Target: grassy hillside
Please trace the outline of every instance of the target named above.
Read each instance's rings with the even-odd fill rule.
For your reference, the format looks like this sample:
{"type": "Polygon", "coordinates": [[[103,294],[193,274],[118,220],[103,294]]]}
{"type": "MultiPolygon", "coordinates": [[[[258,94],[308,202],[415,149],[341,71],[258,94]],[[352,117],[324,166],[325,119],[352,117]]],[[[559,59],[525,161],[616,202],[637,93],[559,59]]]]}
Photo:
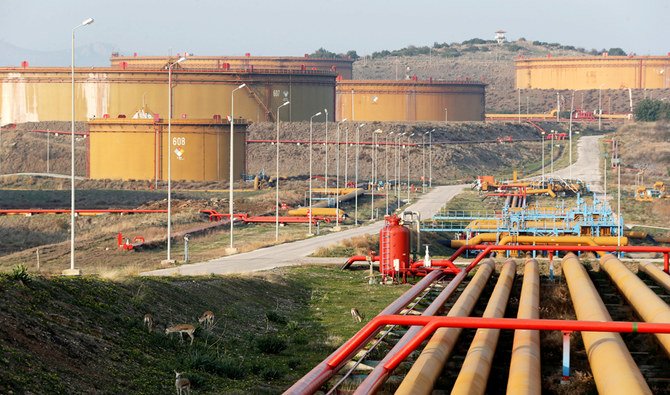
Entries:
{"type": "Polygon", "coordinates": [[[244,277],[178,278],[161,279],[135,278],[115,282],[89,278],[34,278],[20,282],[21,275],[0,277],[0,294],[3,302],[0,306],[0,355],[4,368],[0,370],[0,393],[90,393],[165,394],[174,391],[174,370],[183,371],[198,394],[245,393],[276,393],[286,388],[330,353],[362,325],[352,321],[348,311],[356,306],[368,320],[405,290],[406,286],[386,287],[367,285],[366,271],[343,272],[335,268],[315,267],[300,267],[244,277]],[[211,332],[198,327],[193,347],[163,333],[166,326],[181,323],[197,323],[197,318],[204,310],[212,310],[217,316],[211,332]],[[150,334],[142,325],[142,318],[149,311],[157,322],[157,328],[150,334]]]}

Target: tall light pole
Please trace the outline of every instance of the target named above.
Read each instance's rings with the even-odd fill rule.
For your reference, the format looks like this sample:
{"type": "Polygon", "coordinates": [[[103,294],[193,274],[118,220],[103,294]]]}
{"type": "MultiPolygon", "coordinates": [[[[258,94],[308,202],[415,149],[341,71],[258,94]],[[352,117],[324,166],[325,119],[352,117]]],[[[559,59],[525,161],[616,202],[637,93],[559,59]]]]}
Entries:
{"type": "Polygon", "coordinates": [[[574,91],[572,92],[571,105],[570,111],[569,126],[569,178],[572,179],[572,123],[573,119],[574,97],[574,91]]]}
{"type": "Polygon", "coordinates": [[[552,130],[551,131],[551,158],[550,173],[553,178],[554,166],[554,147],[556,139],[556,131],[552,130]]]}
{"type": "Polygon", "coordinates": [[[544,129],[541,133],[542,139],[542,182],[544,188],[545,174],[545,143],[544,145],[545,139],[545,132],[544,129]]]}
{"type": "Polygon", "coordinates": [[[429,189],[432,189],[432,132],[436,131],[434,129],[433,129],[429,131],[429,189]]]}
{"type": "Polygon", "coordinates": [[[599,87],[598,98],[598,128],[599,132],[601,130],[602,110],[602,105],[601,96],[602,88],[604,84],[601,84],[599,87]]]}
{"type": "Polygon", "coordinates": [[[312,229],[312,216],[313,218],[312,211],[312,179],[312,159],[313,151],[312,147],[313,143],[313,118],[321,115],[321,112],[317,112],[317,113],[310,117],[310,121],[309,154],[309,225],[308,236],[313,236],[312,229]]]}
{"type": "Polygon", "coordinates": [[[341,229],[339,225],[339,200],[340,202],[339,195],[340,197],[339,190],[339,171],[340,165],[339,167],[340,161],[340,124],[347,121],[346,117],[337,123],[337,131],[336,162],[336,225],[334,229],[335,231],[339,231],[341,229]]]}
{"type": "Polygon", "coordinates": [[[230,131],[229,146],[230,144],[229,153],[229,216],[230,226],[230,245],[226,252],[229,255],[237,253],[237,249],[235,248],[233,243],[234,219],[234,204],[233,185],[234,173],[233,169],[234,163],[233,159],[234,157],[234,93],[238,90],[246,87],[246,83],[243,83],[231,91],[231,108],[230,131]]]}
{"type": "Polygon", "coordinates": [[[617,237],[617,246],[621,246],[622,223],[621,216],[621,163],[619,147],[619,140],[615,140],[616,151],[617,155],[616,159],[613,159],[614,163],[616,163],[617,167],[617,219],[618,223],[617,228],[618,228],[617,237]]]}
{"type": "Polygon", "coordinates": [[[422,134],[422,177],[421,181],[422,185],[422,193],[425,193],[425,185],[426,167],[425,146],[425,136],[431,132],[426,132],[422,134]]]}
{"type": "Polygon", "coordinates": [[[371,184],[371,194],[372,198],[371,207],[371,214],[370,219],[371,221],[375,219],[374,210],[374,200],[376,184],[376,173],[377,151],[377,135],[384,132],[380,129],[376,129],[373,133],[373,145],[372,147],[373,151],[371,156],[372,158],[371,184]]]}
{"type": "MultiPolygon", "coordinates": [[[[355,162],[355,188],[358,189],[358,168],[359,158],[360,136],[360,128],[366,125],[365,124],[361,124],[356,126],[356,139],[355,162]]],[[[355,225],[358,226],[358,191],[355,195],[355,225]]]]}
{"type": "Polygon", "coordinates": [[[349,127],[346,128],[345,137],[345,155],[344,176],[344,184],[346,188],[348,185],[348,156],[349,136],[349,127]]]}
{"type": "Polygon", "coordinates": [[[408,204],[411,200],[410,195],[410,138],[416,134],[413,133],[407,136],[407,198],[408,204]]]}
{"type": "Polygon", "coordinates": [[[604,197],[603,201],[606,202],[607,202],[607,167],[608,169],[607,163],[608,155],[605,151],[604,158],[604,197]]]}
{"type": "Polygon", "coordinates": [[[448,108],[443,109],[445,110],[445,122],[448,122],[448,108]]]}
{"type": "Polygon", "coordinates": [[[388,164],[389,150],[388,137],[393,135],[393,131],[389,131],[385,138],[385,175],[386,179],[384,188],[385,194],[386,212],[385,210],[386,215],[389,215],[389,195],[388,197],[389,183],[388,164]]]}
{"type": "Polygon", "coordinates": [[[287,101],[277,107],[276,126],[276,176],[275,180],[276,198],[276,202],[275,223],[276,227],[275,232],[275,241],[277,242],[279,238],[279,175],[279,126],[280,120],[279,115],[279,111],[281,108],[290,104],[290,101],[287,101]]]}
{"type": "Polygon", "coordinates": [[[325,192],[327,199],[329,199],[328,190],[328,149],[329,151],[328,142],[328,110],[324,108],[325,122],[325,170],[324,174],[325,192]]]}
{"type": "Polygon", "coordinates": [[[71,221],[70,260],[70,269],[63,272],[63,274],[70,275],[79,275],[81,274],[80,270],[75,269],[75,79],[74,75],[75,63],[75,30],[79,28],[90,24],[94,22],[94,18],[88,18],[72,29],[71,56],[71,221]]]}
{"type": "Polygon", "coordinates": [[[171,63],[167,66],[168,72],[168,140],[167,144],[168,186],[168,204],[167,213],[168,217],[167,230],[167,257],[164,263],[175,263],[171,258],[171,164],[172,150],[171,127],[171,122],[173,110],[172,99],[172,70],[173,66],[186,60],[186,57],[182,57],[176,61],[171,63]]]}
{"type": "Polygon", "coordinates": [[[556,93],[557,97],[557,122],[560,122],[560,93],[558,92],[556,93]]]}
{"type": "Polygon", "coordinates": [[[396,206],[398,209],[400,206],[400,179],[401,175],[400,166],[400,161],[402,152],[400,151],[401,137],[407,134],[404,132],[397,135],[396,144],[396,181],[397,179],[396,186],[396,197],[397,201],[396,206]]]}

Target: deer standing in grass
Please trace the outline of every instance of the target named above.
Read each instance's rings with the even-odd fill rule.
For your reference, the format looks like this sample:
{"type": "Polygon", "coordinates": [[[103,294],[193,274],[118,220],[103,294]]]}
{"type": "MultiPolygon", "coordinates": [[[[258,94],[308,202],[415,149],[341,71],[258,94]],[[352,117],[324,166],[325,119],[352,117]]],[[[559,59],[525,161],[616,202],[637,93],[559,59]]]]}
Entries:
{"type": "Polygon", "coordinates": [[[174,371],[176,376],[175,385],[177,393],[177,395],[181,395],[185,394],[188,395],[190,394],[190,390],[191,384],[188,378],[182,378],[182,373],[180,373],[176,371],[174,371]]]}
{"type": "Polygon", "coordinates": [[[154,319],[153,321],[153,317],[150,313],[146,313],[143,320],[144,325],[147,327],[148,332],[152,332],[155,326],[154,319]]]}
{"type": "Polygon", "coordinates": [[[200,324],[202,324],[205,328],[210,329],[214,322],[214,317],[215,317],[213,312],[208,310],[207,312],[206,310],[198,320],[200,324]]]}
{"type": "Polygon", "coordinates": [[[184,342],[183,341],[183,334],[185,333],[189,336],[191,340],[190,344],[192,345],[194,338],[195,327],[190,324],[180,324],[168,327],[165,331],[166,335],[179,332],[180,336],[180,341],[184,342]]]}

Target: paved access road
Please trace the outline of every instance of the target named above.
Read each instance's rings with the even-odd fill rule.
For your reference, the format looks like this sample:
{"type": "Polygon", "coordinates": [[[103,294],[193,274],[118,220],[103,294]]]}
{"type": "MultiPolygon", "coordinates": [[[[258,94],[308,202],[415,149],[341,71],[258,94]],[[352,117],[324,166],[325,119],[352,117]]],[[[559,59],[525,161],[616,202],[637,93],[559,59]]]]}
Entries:
{"type": "MultiPolygon", "coordinates": [[[[384,225],[384,221],[378,221],[367,225],[338,232],[325,234],[302,240],[264,248],[253,251],[215,259],[205,262],[141,273],[148,276],[191,275],[225,274],[249,272],[272,269],[276,267],[298,265],[303,263],[306,257],[320,247],[326,246],[346,239],[365,234],[378,233],[384,225]]],[[[432,217],[441,208],[468,185],[438,186],[409,206],[407,210],[420,212],[422,218],[432,217]]]]}
{"type": "MultiPolygon", "coordinates": [[[[592,192],[603,193],[601,166],[600,165],[600,152],[599,141],[603,136],[595,135],[597,136],[584,136],[579,139],[577,148],[578,150],[577,160],[572,165],[562,169],[554,171],[554,174],[565,179],[570,178],[583,180],[589,186],[592,192]]],[[[568,141],[562,141],[561,144],[568,144],[568,141]]],[[[545,170],[549,167],[545,163],[545,170]]],[[[545,173],[548,175],[552,173],[545,173]]]]}

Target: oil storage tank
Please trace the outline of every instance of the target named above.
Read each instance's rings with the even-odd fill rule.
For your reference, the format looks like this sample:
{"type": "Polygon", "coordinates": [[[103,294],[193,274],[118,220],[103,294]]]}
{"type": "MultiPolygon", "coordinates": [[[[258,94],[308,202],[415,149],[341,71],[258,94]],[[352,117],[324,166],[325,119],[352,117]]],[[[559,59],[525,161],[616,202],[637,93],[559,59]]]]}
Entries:
{"type": "MultiPolygon", "coordinates": [[[[180,68],[188,60],[173,67],[172,78],[173,112],[175,117],[198,118],[211,118],[215,113],[224,116],[230,114],[232,90],[245,83],[244,88],[236,92],[234,97],[235,115],[251,121],[274,121],[276,108],[286,101],[292,102],[285,113],[282,109],[282,121],[304,121],[317,112],[327,108],[330,114],[334,114],[336,73],[326,71],[301,70],[293,71],[279,70],[249,71],[204,70],[180,68]]],[[[75,98],[76,120],[82,121],[94,118],[101,118],[106,114],[116,118],[119,114],[130,115],[145,104],[164,117],[168,112],[168,71],[163,69],[133,70],[124,70],[112,68],[77,68],[75,72],[75,98]]],[[[3,124],[42,121],[69,121],[71,117],[71,77],[69,68],[0,68],[0,114],[3,124]]]]}
{"type": "Polygon", "coordinates": [[[338,119],[346,119],[356,121],[483,121],[485,114],[485,84],[478,82],[463,81],[453,82],[442,82],[410,80],[343,80],[337,82],[337,96],[336,103],[338,119]]]}
{"type": "MultiPolygon", "coordinates": [[[[190,69],[257,70],[278,70],[293,71],[297,70],[308,71],[324,71],[333,72],[343,79],[352,79],[354,60],[345,57],[329,58],[302,57],[286,56],[250,56],[188,56],[188,62],[183,63],[182,67],[190,69]]],[[[112,68],[141,69],[164,68],[171,58],[164,56],[123,56],[113,55],[110,60],[112,68]]]]}
{"type": "MultiPolygon", "coordinates": [[[[155,117],[145,119],[123,118],[108,118],[89,121],[90,138],[89,165],[90,178],[95,179],[150,180],[167,180],[167,154],[171,155],[171,180],[207,181],[228,180],[229,176],[230,122],[219,117],[208,119],[172,119],[170,138],[168,140],[168,123],[166,119],[155,117]]],[[[240,179],[245,168],[246,156],[245,151],[246,127],[249,123],[241,118],[234,121],[234,147],[233,169],[234,179],[240,179]]]]}
{"type": "Polygon", "coordinates": [[[653,89],[670,88],[670,55],[668,56],[605,56],[526,58],[519,58],[515,61],[516,71],[516,89],[565,89],[576,90],[599,89],[653,89]]]}

